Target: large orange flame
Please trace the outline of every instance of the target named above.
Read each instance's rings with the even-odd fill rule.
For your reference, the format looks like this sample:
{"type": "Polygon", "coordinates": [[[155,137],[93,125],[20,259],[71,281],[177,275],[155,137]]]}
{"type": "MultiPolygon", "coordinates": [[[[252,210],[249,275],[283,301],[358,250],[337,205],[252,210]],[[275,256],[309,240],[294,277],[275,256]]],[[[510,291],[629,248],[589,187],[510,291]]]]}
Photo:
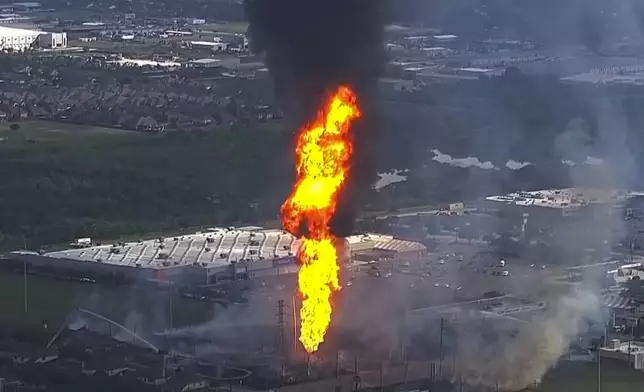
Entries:
{"type": "Polygon", "coordinates": [[[336,211],[338,195],[348,175],[350,158],[352,153],[352,145],[349,133],[352,120],[359,118],[361,114],[357,106],[356,97],[350,88],[342,86],[337,89],[312,123],[301,131],[297,140],[296,157],[297,180],[291,194],[282,207],[282,221],[285,229],[292,233],[305,232],[297,257],[301,266],[298,278],[298,288],[302,298],[300,340],[307,352],[314,352],[324,340],[325,334],[330,324],[332,311],[331,293],[340,289],[338,259],[335,244],[335,239],[329,228],[329,222],[336,211]]]}

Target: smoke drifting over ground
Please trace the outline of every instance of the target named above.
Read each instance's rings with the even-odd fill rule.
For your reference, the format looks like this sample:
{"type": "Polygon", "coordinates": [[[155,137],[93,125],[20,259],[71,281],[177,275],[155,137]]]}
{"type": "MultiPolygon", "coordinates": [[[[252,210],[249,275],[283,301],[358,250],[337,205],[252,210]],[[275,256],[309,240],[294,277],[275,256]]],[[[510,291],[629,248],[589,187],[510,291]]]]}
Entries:
{"type": "Polygon", "coordinates": [[[277,96],[288,115],[300,127],[305,125],[317,112],[326,94],[340,85],[350,85],[356,93],[363,117],[353,125],[355,139],[351,174],[332,227],[336,235],[345,236],[352,232],[356,201],[355,197],[361,189],[367,189],[376,177],[372,162],[372,147],[377,135],[376,100],[377,81],[384,63],[382,5],[382,0],[245,0],[246,14],[250,23],[249,32],[253,51],[263,54],[272,75],[277,96]]]}
{"type": "MultiPolygon", "coordinates": [[[[352,174],[357,181],[350,187],[354,190],[371,183],[375,174],[370,167],[371,145],[377,130],[375,91],[383,56],[381,37],[382,23],[380,11],[381,2],[377,0],[254,0],[245,0],[252,42],[255,52],[264,53],[274,79],[276,93],[292,119],[301,127],[314,114],[326,92],[339,84],[350,84],[359,96],[364,118],[356,127],[356,163],[352,174]]],[[[549,311],[538,316],[529,324],[512,322],[511,330],[517,327],[517,335],[508,335],[501,324],[486,325],[498,338],[491,341],[476,322],[456,324],[456,346],[459,362],[456,376],[470,383],[511,390],[521,388],[541,379],[566,351],[571,340],[585,328],[583,319],[597,315],[599,297],[590,283],[586,288],[573,290],[565,295],[548,297],[549,311]]],[[[599,171],[592,177],[601,187],[628,188],[634,171],[629,145],[624,136],[626,131],[622,113],[607,105],[598,107],[599,126],[598,136],[591,132],[587,124],[575,120],[546,142],[557,161],[569,166],[597,166],[599,171]],[[605,163],[613,170],[607,172],[599,168],[605,163]]],[[[398,332],[404,320],[395,313],[409,300],[401,295],[408,286],[401,286],[391,292],[369,292],[361,297],[348,290],[347,297],[360,304],[348,304],[345,311],[339,308],[334,327],[347,327],[363,331],[362,338],[372,340],[385,347],[371,347],[375,351],[393,350],[399,345],[398,332]]],[[[507,169],[519,170],[529,165],[539,167],[538,152],[516,156],[517,161],[507,159],[512,144],[505,142],[495,150],[495,156],[456,158],[434,149],[432,160],[454,166],[495,170],[504,163],[507,169]]],[[[274,304],[264,304],[264,314],[257,319],[254,306],[229,319],[224,311],[212,325],[174,332],[180,336],[210,336],[216,328],[250,324],[263,326],[274,322],[274,304]]],[[[354,198],[347,198],[343,223],[335,232],[340,236],[351,230],[354,198]]],[[[525,152],[533,148],[510,126],[514,133],[510,139],[525,152]]],[[[597,231],[597,244],[613,242],[612,233],[597,231]]],[[[586,229],[584,221],[567,228],[569,232],[581,232],[586,229]]],[[[542,263],[555,264],[565,259],[564,255],[554,255],[542,263]]],[[[586,179],[578,178],[571,172],[572,185],[587,185],[586,179]]],[[[494,108],[501,114],[513,116],[510,107],[501,106],[494,108]]],[[[621,223],[617,216],[604,226],[618,227],[621,223]]],[[[572,2],[573,8],[577,11],[583,2],[572,2]]],[[[570,243],[571,247],[583,248],[582,244],[570,243]]],[[[490,227],[490,232],[497,232],[500,227],[490,227]]],[[[416,330],[428,330],[424,323],[416,330]]],[[[562,18],[568,29],[569,18],[562,18]]]]}
{"type": "Polygon", "coordinates": [[[457,324],[458,344],[457,351],[458,365],[454,379],[461,380],[470,385],[497,387],[502,390],[519,390],[540,381],[545,373],[555,365],[567,350],[570,343],[578,333],[585,331],[584,319],[598,319],[602,316],[598,315],[599,304],[597,296],[590,290],[578,290],[552,302],[548,312],[528,323],[518,323],[504,330],[502,323],[461,323],[457,324]],[[517,328],[515,336],[507,331],[517,328]]]}

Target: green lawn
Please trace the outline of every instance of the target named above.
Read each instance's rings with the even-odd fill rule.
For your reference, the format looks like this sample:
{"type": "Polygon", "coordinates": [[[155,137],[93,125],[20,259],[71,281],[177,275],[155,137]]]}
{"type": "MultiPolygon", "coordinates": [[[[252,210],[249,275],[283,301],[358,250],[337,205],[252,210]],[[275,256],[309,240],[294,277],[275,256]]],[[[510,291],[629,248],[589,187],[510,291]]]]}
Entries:
{"type": "MultiPolygon", "coordinates": [[[[537,392],[593,392],[597,391],[597,364],[580,362],[562,362],[558,367],[547,374],[537,392]]],[[[627,368],[626,364],[622,362],[616,362],[605,360],[602,363],[601,386],[602,392],[640,392],[644,391],[644,372],[634,370],[627,368]]]]}
{"type": "Polygon", "coordinates": [[[81,125],[48,121],[33,120],[14,123],[0,122],[0,137],[5,138],[8,142],[12,139],[17,139],[22,140],[28,138],[38,138],[49,141],[56,141],[63,137],[70,136],[79,137],[100,134],[113,134],[117,133],[122,134],[129,132],[124,130],[87,125],[81,125]],[[10,129],[12,125],[16,125],[20,128],[16,130],[10,129]]]}
{"type": "Polygon", "coordinates": [[[135,312],[142,315],[146,323],[155,323],[148,328],[162,328],[170,324],[170,302],[172,304],[174,326],[182,326],[200,323],[210,319],[213,314],[213,304],[206,302],[201,302],[184,298],[176,298],[171,302],[167,293],[154,291],[144,291],[131,288],[118,288],[101,285],[60,280],[28,275],[27,280],[27,313],[25,313],[24,288],[24,275],[5,274],[0,274],[0,323],[15,325],[38,326],[44,319],[52,326],[60,326],[70,312],[79,307],[90,310],[123,323],[129,314],[135,312]]]}
{"type": "Polygon", "coordinates": [[[204,31],[208,31],[226,33],[242,34],[247,32],[248,27],[248,23],[244,22],[229,22],[227,23],[215,23],[207,24],[199,26],[200,29],[204,31]]]}
{"type": "Polygon", "coordinates": [[[151,40],[144,42],[124,42],[102,41],[83,42],[74,40],[70,40],[69,45],[75,47],[80,47],[87,48],[94,52],[121,53],[128,55],[139,55],[143,54],[150,55],[154,54],[169,55],[172,49],[170,45],[163,44],[156,40],[151,40]]]}
{"type": "Polygon", "coordinates": [[[151,232],[166,232],[188,227],[247,224],[274,219],[291,186],[292,172],[291,135],[285,127],[257,124],[250,128],[239,128],[194,132],[170,132],[159,134],[147,134],[87,126],[34,121],[20,123],[19,130],[11,130],[9,124],[0,124],[0,205],[0,250],[14,250],[22,245],[24,236],[30,249],[38,249],[43,245],[63,243],[79,237],[114,239],[122,235],[144,236],[151,232]]]}

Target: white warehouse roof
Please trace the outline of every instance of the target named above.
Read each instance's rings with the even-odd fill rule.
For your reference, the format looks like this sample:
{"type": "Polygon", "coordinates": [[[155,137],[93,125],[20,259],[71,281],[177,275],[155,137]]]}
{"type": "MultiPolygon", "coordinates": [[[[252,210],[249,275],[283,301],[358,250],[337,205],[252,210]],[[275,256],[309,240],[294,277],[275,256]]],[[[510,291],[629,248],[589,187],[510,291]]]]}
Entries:
{"type": "Polygon", "coordinates": [[[37,36],[46,32],[41,31],[37,31],[25,29],[15,28],[10,27],[0,26],[0,36],[4,37],[8,37],[31,36],[37,36]]]}
{"type": "Polygon", "coordinates": [[[280,230],[265,230],[257,231],[213,229],[215,231],[198,234],[186,235],[165,239],[163,244],[158,240],[149,240],[138,242],[128,242],[121,246],[117,246],[119,253],[112,253],[113,245],[104,245],[46,253],[45,256],[56,258],[64,258],[90,262],[100,262],[110,264],[134,267],[137,263],[146,268],[164,268],[164,262],[169,262],[173,265],[189,265],[195,263],[204,263],[209,267],[220,267],[228,265],[235,261],[264,258],[269,259],[285,257],[295,253],[293,236],[280,230]],[[166,258],[159,258],[160,253],[166,253],[166,258]]]}
{"type": "Polygon", "coordinates": [[[190,61],[191,64],[206,65],[208,65],[218,63],[222,60],[219,59],[211,58],[201,58],[203,59],[199,59],[190,61]]]}
{"type": "MultiPolygon", "coordinates": [[[[185,235],[164,239],[162,243],[157,239],[135,242],[129,242],[118,245],[107,244],[78,249],[70,249],[45,253],[44,256],[56,259],[69,259],[88,262],[99,262],[108,264],[134,267],[138,264],[144,268],[165,268],[171,265],[190,265],[198,263],[205,267],[224,267],[232,263],[244,260],[252,262],[262,259],[271,259],[287,257],[297,254],[301,241],[285,231],[273,229],[264,229],[257,227],[243,227],[235,229],[210,228],[204,233],[185,235]],[[166,254],[161,258],[159,254],[166,254]]],[[[411,241],[396,239],[392,236],[375,234],[374,233],[347,237],[349,244],[360,250],[358,244],[366,242],[374,242],[369,248],[398,252],[419,251],[426,249],[422,244],[411,241]]],[[[22,252],[14,252],[18,254],[29,254],[22,252]]]]}
{"type": "Polygon", "coordinates": [[[434,38],[438,40],[447,40],[459,38],[458,37],[457,35],[449,34],[444,34],[442,35],[434,35],[434,38]]]}

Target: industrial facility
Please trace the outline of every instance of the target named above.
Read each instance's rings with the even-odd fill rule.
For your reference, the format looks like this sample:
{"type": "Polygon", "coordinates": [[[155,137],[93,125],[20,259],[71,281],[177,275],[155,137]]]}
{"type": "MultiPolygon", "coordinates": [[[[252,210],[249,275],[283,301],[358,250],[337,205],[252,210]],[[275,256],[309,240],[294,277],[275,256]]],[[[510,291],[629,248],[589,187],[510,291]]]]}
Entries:
{"type": "Polygon", "coordinates": [[[0,49],[7,51],[23,51],[32,48],[37,47],[49,49],[62,48],[67,47],[67,36],[65,32],[53,33],[4,26],[0,26],[0,49]]]}
{"type": "Polygon", "coordinates": [[[507,221],[515,222],[516,227],[521,227],[522,234],[534,234],[540,230],[553,228],[559,224],[575,221],[597,222],[602,221],[607,222],[608,217],[622,217],[627,219],[641,215],[642,207],[642,193],[629,191],[585,188],[567,188],[533,191],[523,191],[501,196],[493,196],[487,197],[478,204],[479,211],[485,211],[495,213],[501,213],[507,221]]]}
{"type": "MultiPolygon", "coordinates": [[[[628,199],[640,195],[637,193],[614,190],[576,188],[567,188],[565,189],[555,189],[517,192],[502,196],[491,196],[484,199],[489,202],[502,203],[508,206],[514,206],[521,210],[527,211],[527,207],[536,207],[549,208],[560,216],[566,216],[575,215],[591,206],[606,206],[611,207],[622,203],[628,199]]],[[[534,208],[530,209],[534,212],[534,208]]]]}
{"type": "MultiPolygon", "coordinates": [[[[141,278],[203,285],[295,273],[297,269],[295,257],[301,241],[285,231],[252,226],[239,228],[211,228],[203,232],[187,235],[141,241],[94,245],[89,237],[78,239],[70,244],[69,249],[45,253],[18,251],[11,254],[12,259],[27,263],[31,268],[48,270],[71,271],[92,276],[117,275],[130,279],[141,278]]],[[[366,260],[391,258],[397,255],[418,258],[426,248],[419,243],[376,234],[364,234],[347,238],[346,259],[366,260]]]]}

